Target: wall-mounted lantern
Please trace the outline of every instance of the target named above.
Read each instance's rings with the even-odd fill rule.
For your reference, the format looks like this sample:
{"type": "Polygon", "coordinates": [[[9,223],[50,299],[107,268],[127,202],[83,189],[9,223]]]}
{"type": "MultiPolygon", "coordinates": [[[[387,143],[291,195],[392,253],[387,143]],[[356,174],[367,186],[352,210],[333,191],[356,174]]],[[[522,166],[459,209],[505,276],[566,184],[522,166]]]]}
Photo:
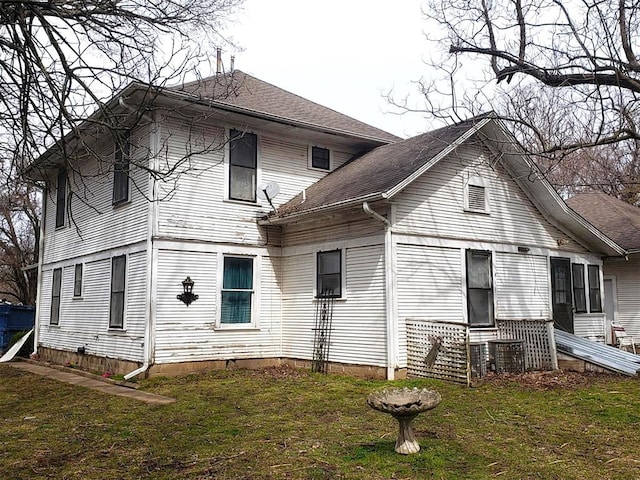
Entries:
{"type": "Polygon", "coordinates": [[[194,283],[189,276],[182,282],[183,288],[183,293],[177,295],[177,299],[183,302],[187,307],[193,302],[199,298],[199,296],[193,294],[193,289],[194,283]]]}

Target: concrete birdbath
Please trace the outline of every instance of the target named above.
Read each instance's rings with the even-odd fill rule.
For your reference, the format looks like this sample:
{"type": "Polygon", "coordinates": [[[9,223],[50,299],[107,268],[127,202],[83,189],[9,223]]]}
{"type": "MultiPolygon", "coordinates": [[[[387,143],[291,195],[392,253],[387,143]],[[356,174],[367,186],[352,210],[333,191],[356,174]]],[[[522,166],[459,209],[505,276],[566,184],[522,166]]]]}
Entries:
{"type": "Polygon", "coordinates": [[[375,410],[392,415],[399,422],[399,434],[395,446],[395,452],[405,455],[418,452],[420,447],[415,437],[412,427],[412,422],[417,415],[434,408],[440,403],[441,397],[438,392],[426,389],[393,388],[371,393],[367,398],[368,405],[375,410]]]}

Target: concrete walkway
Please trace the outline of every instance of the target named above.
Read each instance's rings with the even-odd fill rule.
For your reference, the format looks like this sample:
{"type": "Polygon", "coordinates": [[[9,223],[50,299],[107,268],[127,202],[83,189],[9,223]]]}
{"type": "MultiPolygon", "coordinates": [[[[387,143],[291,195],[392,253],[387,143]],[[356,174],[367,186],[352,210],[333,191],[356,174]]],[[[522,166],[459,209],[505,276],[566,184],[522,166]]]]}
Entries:
{"type": "Polygon", "coordinates": [[[11,367],[64,382],[74,385],[81,386],[108,394],[126,397],[150,404],[167,404],[175,402],[175,399],[115,384],[78,374],[71,371],[62,370],[35,363],[20,361],[14,361],[5,364],[11,367]]]}

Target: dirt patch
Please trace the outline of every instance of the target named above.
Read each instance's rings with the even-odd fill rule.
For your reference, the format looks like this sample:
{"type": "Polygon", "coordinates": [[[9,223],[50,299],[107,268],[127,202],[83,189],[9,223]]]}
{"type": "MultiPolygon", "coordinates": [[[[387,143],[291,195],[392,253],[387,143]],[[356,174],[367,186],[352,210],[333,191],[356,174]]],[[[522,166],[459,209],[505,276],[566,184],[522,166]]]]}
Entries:
{"type": "Polygon", "coordinates": [[[496,386],[511,385],[515,383],[526,389],[546,391],[546,390],[563,389],[569,389],[591,385],[596,382],[622,378],[620,375],[589,372],[577,372],[557,370],[557,371],[534,372],[518,373],[507,373],[497,374],[491,373],[482,379],[482,384],[490,384],[496,386]]]}
{"type": "Polygon", "coordinates": [[[306,372],[300,369],[287,365],[279,365],[277,366],[271,366],[267,367],[257,370],[252,370],[251,373],[254,376],[258,376],[262,377],[278,379],[293,378],[298,378],[304,376],[309,376],[306,372]]]}

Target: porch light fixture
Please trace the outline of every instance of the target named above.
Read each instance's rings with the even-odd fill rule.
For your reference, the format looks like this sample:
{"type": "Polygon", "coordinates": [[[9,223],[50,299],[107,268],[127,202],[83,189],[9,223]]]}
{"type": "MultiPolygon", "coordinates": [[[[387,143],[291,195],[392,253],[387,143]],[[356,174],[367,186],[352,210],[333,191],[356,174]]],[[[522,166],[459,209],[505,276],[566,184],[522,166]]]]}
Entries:
{"type": "Polygon", "coordinates": [[[187,307],[193,302],[199,298],[199,296],[193,294],[194,281],[188,276],[185,280],[182,281],[183,289],[183,293],[177,295],[177,299],[183,302],[187,307]]]}

